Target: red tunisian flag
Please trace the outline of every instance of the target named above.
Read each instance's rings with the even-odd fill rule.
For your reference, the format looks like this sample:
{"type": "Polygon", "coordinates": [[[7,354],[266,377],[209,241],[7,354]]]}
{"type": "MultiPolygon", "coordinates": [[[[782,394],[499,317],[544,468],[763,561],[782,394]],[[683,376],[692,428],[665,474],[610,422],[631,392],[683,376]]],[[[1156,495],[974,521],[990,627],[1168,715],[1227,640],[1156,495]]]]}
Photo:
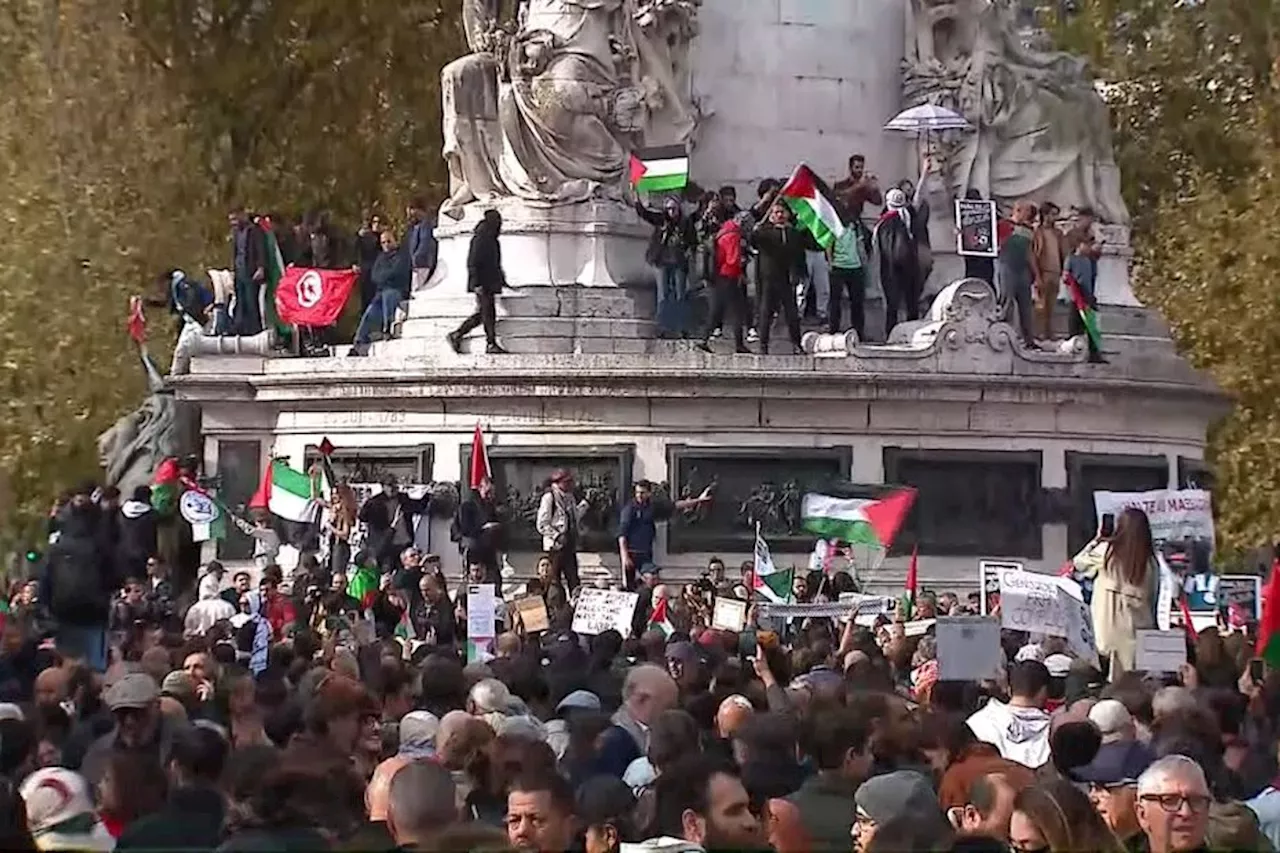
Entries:
{"type": "Polygon", "coordinates": [[[277,286],[275,296],[276,310],[282,322],[289,325],[324,327],[333,325],[340,315],[354,287],[358,273],[351,270],[333,270],[292,267],[286,269],[277,286]]]}

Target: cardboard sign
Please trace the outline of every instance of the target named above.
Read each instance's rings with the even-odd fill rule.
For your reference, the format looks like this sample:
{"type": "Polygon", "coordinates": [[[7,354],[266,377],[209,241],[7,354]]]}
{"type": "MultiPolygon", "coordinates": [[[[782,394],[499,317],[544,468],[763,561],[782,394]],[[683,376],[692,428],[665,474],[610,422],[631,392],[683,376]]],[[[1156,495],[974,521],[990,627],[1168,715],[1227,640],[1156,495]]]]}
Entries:
{"type": "Polygon", "coordinates": [[[725,597],[716,597],[712,617],[712,628],[736,632],[741,632],[745,628],[747,606],[745,602],[725,597]]]}
{"type": "Polygon", "coordinates": [[[497,607],[497,598],[494,584],[473,584],[468,586],[466,603],[467,617],[467,636],[469,640],[491,639],[496,635],[497,607]]]}
{"type": "Polygon", "coordinates": [[[974,616],[939,617],[936,622],[935,634],[937,643],[938,679],[945,681],[979,681],[998,677],[1002,666],[1002,655],[1000,641],[1001,624],[995,617],[974,616]]]}
{"type": "Polygon", "coordinates": [[[994,258],[998,255],[997,236],[997,216],[996,205],[994,201],[970,199],[956,199],[955,204],[955,220],[957,232],[957,253],[963,256],[985,257],[994,258]]]}
{"type": "Polygon", "coordinates": [[[526,633],[534,633],[549,630],[549,618],[544,599],[539,594],[516,599],[513,604],[526,633]]]}
{"type": "Polygon", "coordinates": [[[1056,577],[1018,570],[1004,569],[999,574],[999,588],[1002,627],[1037,634],[1065,637],[1069,636],[1070,623],[1068,605],[1064,600],[1056,577]]]}
{"type": "Polygon", "coordinates": [[[638,598],[636,593],[583,587],[581,591],[575,609],[571,628],[573,632],[585,635],[597,635],[610,629],[616,630],[625,638],[631,635],[632,621],[638,598]]]}
{"type": "Polygon", "coordinates": [[[978,574],[980,597],[980,614],[985,616],[993,614],[1000,600],[1000,588],[999,575],[1001,570],[1007,569],[1019,571],[1023,571],[1026,567],[1023,563],[1016,561],[983,560],[979,562],[978,574]]]}
{"type": "Polygon", "coordinates": [[[1171,630],[1137,629],[1136,666],[1138,670],[1154,673],[1168,673],[1177,672],[1181,666],[1187,662],[1186,635],[1185,631],[1180,629],[1171,630]]]}
{"type": "Polygon", "coordinates": [[[1070,648],[1076,656],[1098,666],[1098,658],[1090,605],[1085,601],[1081,587],[1074,579],[1057,576],[1056,580],[1064,598],[1068,616],[1068,631],[1067,638],[1070,648]]]}

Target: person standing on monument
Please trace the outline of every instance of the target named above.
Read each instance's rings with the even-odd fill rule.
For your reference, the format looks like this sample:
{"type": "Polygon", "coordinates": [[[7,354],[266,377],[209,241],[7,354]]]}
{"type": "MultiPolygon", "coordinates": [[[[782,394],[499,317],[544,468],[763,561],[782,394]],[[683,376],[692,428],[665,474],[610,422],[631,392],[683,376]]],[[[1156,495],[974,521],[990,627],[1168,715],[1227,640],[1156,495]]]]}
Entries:
{"type": "Polygon", "coordinates": [[[588,500],[577,501],[574,492],[574,482],[572,474],[564,469],[557,469],[552,475],[549,486],[542,496],[536,516],[535,527],[543,539],[543,547],[550,557],[552,569],[552,580],[564,584],[571,593],[580,586],[577,558],[578,536],[583,514],[589,506],[588,500]]]}
{"type": "Polygon", "coordinates": [[[414,543],[414,516],[429,513],[431,498],[429,494],[417,499],[399,491],[394,478],[386,477],[382,484],[382,492],[367,499],[361,508],[358,518],[367,525],[366,548],[373,553],[383,574],[391,573],[397,569],[400,552],[414,543]]]}
{"type": "Polygon", "coordinates": [[[467,500],[460,504],[454,522],[452,537],[458,543],[465,564],[483,564],[485,571],[483,583],[501,584],[500,553],[503,546],[504,510],[496,500],[492,480],[485,476],[467,500]]]}
{"type": "Polygon", "coordinates": [[[651,209],[638,199],[635,203],[636,212],[654,228],[646,254],[646,261],[655,268],[657,284],[657,336],[664,338],[681,337],[686,330],[686,295],[690,253],[697,246],[697,236],[693,219],[683,213],[679,199],[673,195],[664,199],[662,211],[651,209]]]}
{"type": "Polygon", "coordinates": [[[1024,343],[1028,347],[1035,347],[1032,295],[1032,287],[1036,272],[1032,252],[1033,233],[1032,226],[1035,214],[1035,206],[1029,201],[1023,200],[1016,203],[1010,218],[1012,228],[1006,237],[1000,242],[997,266],[1000,287],[1005,298],[1012,302],[1024,343]]]}
{"type": "Polygon", "coordinates": [[[647,480],[638,480],[634,487],[633,499],[622,509],[619,522],[618,543],[626,591],[635,590],[638,572],[644,565],[653,563],[654,551],[657,535],[656,524],[660,521],[668,521],[675,512],[696,508],[712,500],[712,487],[708,486],[699,496],[674,501],[664,498],[654,501],[653,496],[653,484],[647,480]]]}
{"type": "Polygon", "coordinates": [[[507,286],[502,264],[500,239],[502,219],[496,208],[485,211],[473,234],[469,248],[467,264],[468,275],[467,290],[475,295],[477,310],[454,331],[448,335],[448,343],[455,353],[460,354],[462,338],[477,327],[483,326],[486,342],[486,354],[506,354],[506,350],[498,344],[496,334],[496,310],[495,297],[507,286]]]}
{"type": "Polygon", "coordinates": [[[803,354],[800,344],[800,327],[795,282],[807,274],[806,251],[817,245],[807,233],[802,233],[792,226],[790,211],[784,202],[775,200],[769,208],[768,218],[754,229],[753,240],[758,250],[758,274],[760,283],[758,329],[761,356],[767,354],[773,321],[780,310],[785,317],[793,354],[803,354]]]}
{"type": "Polygon", "coordinates": [[[416,289],[424,285],[434,275],[438,258],[438,244],[434,235],[434,227],[427,214],[425,200],[416,197],[409,204],[406,212],[409,225],[406,239],[412,270],[412,288],[416,289]]]}
{"type": "Polygon", "coordinates": [[[870,203],[877,206],[883,204],[883,196],[876,177],[865,172],[866,160],[864,155],[855,152],[848,160],[848,176],[835,183],[833,191],[847,206],[854,219],[861,219],[866,204],[870,203]]]}
{"type": "Polygon", "coordinates": [[[1038,337],[1045,340],[1052,340],[1052,316],[1058,293],[1066,256],[1064,249],[1065,237],[1056,225],[1061,210],[1050,201],[1040,206],[1038,221],[1033,233],[1032,253],[1035,270],[1034,290],[1035,298],[1035,324],[1038,337]]]}
{"type": "Polygon", "coordinates": [[[266,244],[263,232],[251,219],[243,206],[235,206],[228,216],[233,248],[234,303],[232,321],[233,334],[245,336],[257,334],[263,329],[260,305],[260,288],[265,279],[266,244]]]}

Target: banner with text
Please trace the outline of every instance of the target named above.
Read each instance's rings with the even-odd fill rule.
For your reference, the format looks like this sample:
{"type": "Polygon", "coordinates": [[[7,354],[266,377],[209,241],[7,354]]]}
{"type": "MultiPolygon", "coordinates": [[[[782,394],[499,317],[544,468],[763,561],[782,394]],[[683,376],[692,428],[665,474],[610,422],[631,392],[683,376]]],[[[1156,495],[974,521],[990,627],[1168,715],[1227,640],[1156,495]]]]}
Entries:
{"type": "Polygon", "coordinates": [[[589,635],[597,635],[611,629],[616,630],[625,638],[631,635],[632,621],[638,598],[636,593],[583,587],[575,608],[571,629],[574,633],[589,635]]]}
{"type": "Polygon", "coordinates": [[[1143,492],[1122,492],[1098,491],[1093,493],[1096,517],[1100,520],[1103,515],[1110,514],[1118,518],[1127,507],[1139,508],[1147,514],[1153,539],[1156,543],[1186,541],[1206,541],[1211,549],[1214,538],[1214,526],[1210,493],[1204,490],[1194,489],[1173,490],[1166,489],[1143,492]]]}

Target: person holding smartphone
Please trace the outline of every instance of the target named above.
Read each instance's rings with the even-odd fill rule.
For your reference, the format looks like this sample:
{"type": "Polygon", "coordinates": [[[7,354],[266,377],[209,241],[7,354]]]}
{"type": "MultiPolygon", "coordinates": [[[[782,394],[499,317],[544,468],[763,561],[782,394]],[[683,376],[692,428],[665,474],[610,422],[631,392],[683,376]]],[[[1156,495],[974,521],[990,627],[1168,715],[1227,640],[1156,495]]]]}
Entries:
{"type": "Polygon", "coordinates": [[[1076,572],[1093,580],[1091,606],[1096,642],[1100,660],[1109,661],[1109,679],[1114,682],[1122,673],[1136,669],[1136,630],[1154,628],[1156,624],[1155,603],[1157,599],[1160,573],[1154,550],[1148,518],[1142,510],[1129,506],[1116,518],[1110,536],[1106,535],[1107,515],[1101,519],[1098,533],[1071,561],[1076,572]]]}

